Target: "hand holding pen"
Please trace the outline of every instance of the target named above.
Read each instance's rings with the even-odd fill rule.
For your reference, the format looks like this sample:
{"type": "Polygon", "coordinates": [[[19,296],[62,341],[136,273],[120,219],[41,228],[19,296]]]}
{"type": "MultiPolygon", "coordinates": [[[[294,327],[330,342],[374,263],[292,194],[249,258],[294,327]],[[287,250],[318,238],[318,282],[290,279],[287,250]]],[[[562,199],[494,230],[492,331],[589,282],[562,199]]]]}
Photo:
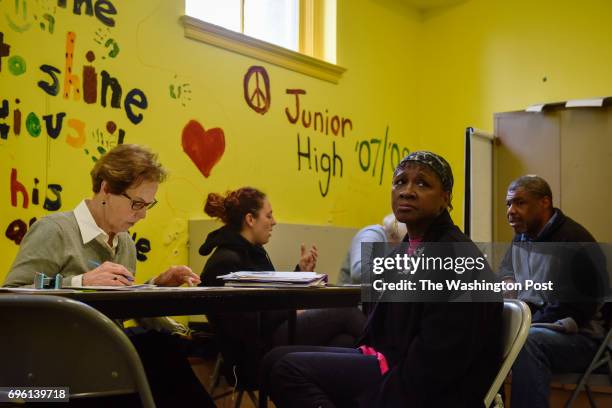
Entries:
{"type": "Polygon", "coordinates": [[[133,274],[122,265],[107,261],[101,264],[94,261],[90,261],[90,266],[96,266],[95,269],[83,274],[82,286],[129,286],[133,284],[134,278],[133,274]]]}

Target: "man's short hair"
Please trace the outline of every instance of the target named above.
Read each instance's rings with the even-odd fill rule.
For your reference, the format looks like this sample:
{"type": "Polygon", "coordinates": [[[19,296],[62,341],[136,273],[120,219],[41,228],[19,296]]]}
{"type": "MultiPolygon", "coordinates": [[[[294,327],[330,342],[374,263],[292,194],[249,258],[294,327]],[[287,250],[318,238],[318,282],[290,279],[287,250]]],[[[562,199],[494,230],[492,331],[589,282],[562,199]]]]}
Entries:
{"type": "Polygon", "coordinates": [[[540,198],[549,197],[552,203],[553,198],[551,189],[548,183],[542,178],[536,175],[526,175],[521,177],[520,177],[511,182],[508,188],[508,192],[514,191],[519,188],[521,188],[533,196],[540,198]]]}

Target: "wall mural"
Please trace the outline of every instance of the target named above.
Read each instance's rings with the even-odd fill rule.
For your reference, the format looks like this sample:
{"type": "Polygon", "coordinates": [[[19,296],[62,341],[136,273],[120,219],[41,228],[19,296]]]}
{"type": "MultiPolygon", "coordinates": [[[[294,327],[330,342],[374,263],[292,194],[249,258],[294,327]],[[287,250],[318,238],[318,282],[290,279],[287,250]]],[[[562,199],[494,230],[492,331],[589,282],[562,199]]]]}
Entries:
{"type": "Polygon", "coordinates": [[[378,184],[381,186],[386,168],[392,173],[399,163],[401,159],[410,153],[409,149],[405,147],[400,148],[398,144],[390,141],[389,136],[389,127],[388,125],[385,132],[384,141],[379,138],[372,138],[368,140],[357,141],[355,144],[355,151],[357,153],[360,169],[364,172],[371,173],[372,177],[376,178],[378,173],[378,184]],[[388,162],[388,166],[384,165],[388,162]]]}
{"type": "Polygon", "coordinates": [[[243,79],[244,97],[248,106],[256,112],[262,115],[266,113],[269,109],[271,104],[271,98],[270,81],[269,76],[264,67],[258,66],[251,66],[247,71],[243,79]]]}
{"type": "MultiPolygon", "coordinates": [[[[39,178],[35,177],[31,185],[31,190],[19,179],[17,169],[12,168],[10,175],[10,203],[12,207],[20,207],[27,210],[30,206],[38,206],[41,204],[40,183],[39,178]]],[[[57,211],[62,207],[61,194],[63,187],[59,184],[52,184],[47,185],[43,193],[44,195],[43,208],[48,211],[57,211]]],[[[27,224],[22,219],[16,219],[10,222],[5,230],[5,237],[12,241],[19,246],[27,231],[28,227],[32,225],[36,218],[31,218],[27,224]]]]}
{"type": "MultiPolygon", "coordinates": [[[[19,34],[37,27],[48,35],[55,35],[59,29],[57,8],[71,11],[74,15],[93,18],[102,25],[95,30],[95,34],[89,45],[87,39],[81,39],[74,30],[65,32],[65,52],[55,59],[36,67],[30,67],[21,53],[27,51],[18,49],[5,41],[5,33],[0,31],[0,74],[18,77],[33,69],[36,73],[32,85],[40,94],[72,101],[77,111],[82,105],[102,108],[102,112],[110,109],[123,111],[127,120],[134,126],[143,122],[149,104],[147,95],[139,88],[131,87],[107,70],[95,68],[98,55],[102,60],[119,58],[121,50],[118,42],[114,39],[111,29],[116,23],[117,10],[110,0],[57,0],[15,0],[13,5],[8,7],[3,16],[9,28],[19,34]]],[[[4,98],[0,93],[0,141],[6,141],[13,137],[49,138],[63,140],[77,152],[82,152],[94,162],[102,155],[115,146],[126,142],[126,130],[119,127],[115,121],[107,120],[100,124],[87,123],[69,110],[44,114],[22,108],[26,103],[20,98],[4,98]]],[[[62,210],[62,184],[56,182],[42,186],[38,176],[29,181],[22,178],[19,168],[11,168],[10,173],[3,176],[10,179],[10,206],[14,208],[29,209],[42,206],[44,210],[51,212],[62,210]]],[[[10,221],[4,228],[4,236],[19,246],[28,229],[37,218],[32,216],[27,222],[20,218],[10,221]]],[[[148,239],[133,232],[139,262],[146,261],[152,246],[148,239]]]]}
{"type": "Polygon", "coordinates": [[[205,178],[209,177],[213,168],[221,159],[225,151],[225,137],[222,128],[214,128],[207,130],[196,120],[191,120],[185,126],[182,132],[182,146],[184,151],[196,166],[205,178]]]}
{"type": "Polygon", "coordinates": [[[191,87],[190,83],[181,83],[178,79],[178,75],[174,75],[174,83],[170,84],[169,89],[169,93],[171,98],[179,101],[182,106],[185,108],[191,99],[191,87]]]}
{"type": "Polygon", "coordinates": [[[111,37],[111,33],[109,27],[97,29],[95,33],[94,42],[100,45],[102,57],[102,59],[111,58],[116,58],[120,51],[120,48],[117,42],[111,37]]]}
{"type": "MultiPolygon", "coordinates": [[[[318,199],[327,199],[347,175],[362,174],[374,185],[381,185],[409,149],[395,142],[389,126],[382,126],[379,134],[365,135],[357,121],[341,107],[318,103],[322,99],[301,84],[301,75],[290,76],[280,88],[273,88],[273,78],[263,65],[248,65],[236,80],[231,99],[234,106],[248,106],[248,117],[240,118],[230,115],[201,115],[203,104],[215,104],[210,97],[196,105],[196,89],[202,93],[201,79],[176,72],[176,68],[160,67],[161,72],[171,72],[167,78],[160,74],[159,89],[149,90],[141,88],[122,77],[118,68],[130,54],[131,39],[118,35],[117,19],[121,2],[104,0],[0,0],[4,12],[0,17],[5,21],[0,32],[0,77],[28,82],[32,92],[22,94],[13,86],[14,95],[0,88],[0,150],[21,138],[42,145],[52,140],[78,155],[85,155],[92,163],[118,144],[134,142],[131,138],[148,118],[164,114],[172,128],[172,148],[180,148],[193,164],[193,174],[174,174],[175,180],[184,179],[189,184],[197,184],[198,180],[216,180],[225,177],[217,166],[227,154],[226,131],[231,128],[228,120],[261,121],[278,135],[287,138],[289,151],[279,153],[291,158],[290,167],[279,171],[308,175],[306,187],[318,199]],[[60,46],[61,52],[53,51],[40,60],[32,58],[30,49],[14,39],[32,32],[47,40],[51,39],[60,46]],[[64,25],[67,17],[91,24],[91,30],[85,34],[64,25]],[[48,108],[27,108],[39,99],[59,101],[48,108]],[[159,112],[165,102],[171,111],[159,112]],[[175,119],[182,111],[189,116],[175,119]],[[273,106],[272,91],[276,92],[273,106]]],[[[27,231],[41,211],[23,215],[20,211],[42,209],[49,212],[71,210],[62,206],[62,194],[83,190],[81,186],[71,186],[63,180],[47,180],[47,174],[30,175],[21,164],[8,164],[0,176],[8,180],[10,202],[1,203],[7,208],[19,210],[21,215],[3,218],[0,227],[11,246],[20,244],[27,231]]],[[[186,236],[186,221],[159,236],[148,238],[132,229],[130,233],[136,245],[138,261],[146,262],[156,248],[160,251],[171,247],[175,256],[179,245],[187,246],[178,236],[186,236]]],[[[176,204],[167,199],[170,212],[175,212],[176,204]]],[[[184,221],[184,209],[173,217],[184,221]]],[[[219,103],[222,113],[231,109],[219,103]]],[[[148,67],[139,54],[141,64],[148,67]]]]}
{"type": "MultiPolygon", "coordinates": [[[[289,97],[285,99],[284,116],[289,124],[297,127],[296,138],[297,155],[296,166],[297,172],[314,172],[317,190],[322,198],[327,197],[333,180],[342,178],[346,172],[355,168],[370,174],[381,185],[387,168],[392,172],[402,158],[409,153],[409,149],[391,141],[389,134],[389,126],[385,129],[384,137],[370,138],[355,142],[354,155],[346,164],[337,143],[345,144],[354,134],[354,124],[351,118],[332,112],[328,109],[311,109],[307,104],[307,90],[300,88],[287,88],[284,93],[289,97]]],[[[269,111],[271,105],[270,76],[263,66],[250,66],[245,74],[243,80],[244,100],[253,111],[262,115],[269,111]]]]}

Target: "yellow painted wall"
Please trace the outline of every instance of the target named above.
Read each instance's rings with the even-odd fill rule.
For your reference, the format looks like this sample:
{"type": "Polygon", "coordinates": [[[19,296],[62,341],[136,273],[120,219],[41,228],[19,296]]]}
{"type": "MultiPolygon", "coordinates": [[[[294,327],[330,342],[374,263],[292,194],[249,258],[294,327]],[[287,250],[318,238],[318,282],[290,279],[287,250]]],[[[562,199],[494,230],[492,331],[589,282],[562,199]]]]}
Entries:
{"type": "Polygon", "coordinates": [[[74,15],[71,0],[64,9],[51,0],[0,0],[0,29],[11,53],[1,59],[0,99],[9,101],[9,126],[17,97],[24,122],[28,111],[41,115],[63,112],[86,123],[86,145],[76,149],[65,142],[75,133],[65,125],[58,139],[30,136],[23,125],[19,137],[10,130],[6,140],[0,139],[0,276],[5,275],[18,247],[3,234],[12,220],[44,216],[42,204],[25,209],[10,206],[10,170],[16,167],[19,181],[31,192],[34,177],[39,178],[42,201],[47,183],[62,184],[62,210],[70,210],[89,193],[88,173],[98,141],[96,130],[102,131],[102,141],[117,141],[103,129],[110,119],[126,132],[125,142],[146,144],[158,153],[172,174],[159,190],[160,204],[132,231],[152,242],[148,260],[139,264],[139,281],[153,275],[169,264],[186,263],[186,219],[204,216],[201,209],[206,193],[251,184],[268,192],[280,222],[346,226],[357,226],[376,222],[388,211],[390,165],[383,180],[361,169],[355,147],[361,141],[384,137],[389,125],[389,140],[411,150],[425,148],[439,152],[449,159],[456,176],[453,218],[462,226],[463,176],[463,132],[468,125],[492,131],[494,113],[522,109],[531,104],[611,94],[612,30],[612,5],[607,1],[496,1],[472,0],[421,15],[396,0],[338,0],[338,64],[349,69],[337,86],[184,38],[179,19],[184,7],[181,1],[161,0],[113,1],[117,8],[116,25],[108,30],[96,17],[74,15]],[[103,68],[119,79],[125,92],[139,87],[150,102],[139,125],[130,124],[123,109],[110,109],[45,94],[36,83],[49,77],[38,69],[41,64],[52,64],[64,73],[66,32],[76,32],[75,73],[81,76],[87,50],[93,50],[97,57],[93,64],[99,74],[103,68]],[[193,118],[207,129],[221,127],[227,144],[224,155],[206,179],[181,149],[181,130],[193,118]],[[305,109],[351,118],[354,127],[344,138],[325,135],[289,123],[283,109],[293,106],[294,97],[284,93],[287,88],[304,88],[308,93],[301,99],[305,109]],[[328,194],[322,198],[318,184],[324,175],[297,169],[297,132],[321,152],[330,152],[333,140],[344,164],[343,178],[332,178],[328,194]],[[256,114],[244,103],[242,80],[251,65],[263,65],[271,78],[272,105],[265,115],[256,114]],[[8,58],[20,54],[27,63],[26,73],[16,76],[8,70],[8,58]],[[104,39],[111,38],[121,47],[115,59],[108,56],[109,48],[95,42],[98,29],[104,39]],[[190,99],[175,99],[170,96],[170,85],[189,84],[190,99]],[[55,17],[54,33],[40,27],[45,12],[55,17]],[[30,28],[20,33],[14,27],[29,23],[30,28]]]}
{"type": "Polygon", "coordinates": [[[185,38],[178,18],[183,14],[184,2],[173,0],[109,0],[118,10],[111,28],[94,16],[74,14],[72,0],[64,8],[57,0],[0,0],[0,31],[10,52],[0,59],[0,103],[8,101],[8,115],[0,115],[0,123],[9,126],[6,139],[0,140],[0,281],[4,278],[19,247],[5,236],[6,228],[17,220],[25,222],[49,213],[42,208],[46,194],[52,202],[57,197],[46,189],[48,184],[61,184],[61,211],[71,211],[81,199],[91,196],[89,173],[99,146],[107,148],[117,143],[118,129],[111,135],[106,127],[109,120],[125,131],[125,143],[145,144],[158,153],[171,175],[161,186],[157,196],[160,203],[131,232],[150,241],[151,251],[143,254],[149,259],[138,264],[138,282],[155,275],[171,264],[187,263],[187,218],[205,217],[202,210],[205,195],[252,184],[268,193],[279,222],[348,226],[358,226],[378,222],[389,209],[391,165],[387,155],[384,177],[379,179],[380,166],[372,176],[374,156],[367,173],[361,169],[355,147],[364,140],[384,138],[387,125],[389,141],[412,150],[416,147],[414,129],[418,121],[416,93],[418,81],[418,39],[421,17],[407,7],[384,1],[355,0],[338,2],[338,64],[348,69],[338,86],[185,38]],[[66,42],[68,32],[75,32],[73,73],[83,80],[83,65],[94,66],[99,78],[104,69],[119,81],[123,89],[122,101],[131,89],[141,89],[148,101],[147,109],[134,109],[144,117],[138,125],[129,121],[124,108],[101,107],[99,88],[97,104],[62,97],[66,72],[66,42]],[[197,120],[205,129],[222,128],[225,138],[225,153],[208,178],[203,176],[181,148],[181,131],[190,120],[197,120]],[[304,108],[349,118],[354,126],[344,137],[323,134],[289,123],[284,112],[287,106],[293,111],[295,96],[285,94],[287,88],[301,88],[308,93],[300,98],[304,108]],[[303,145],[308,137],[318,154],[331,153],[333,141],[343,161],[343,176],[332,178],[325,198],[317,185],[326,175],[298,168],[297,139],[299,132],[303,145]],[[243,96],[243,78],[250,66],[263,65],[271,79],[271,108],[264,116],[249,109],[243,96]],[[63,127],[56,139],[48,136],[44,126],[39,137],[30,136],[24,122],[31,111],[38,117],[65,112],[63,127]],[[60,93],[52,97],[37,85],[39,81],[51,81],[51,77],[39,68],[45,64],[59,69],[60,93]],[[17,194],[17,206],[11,205],[11,169],[17,170],[17,180],[26,188],[31,203],[23,209],[23,194],[17,194]],[[67,120],[80,120],[85,126],[84,145],[75,147],[67,143],[77,134],[67,120]],[[22,112],[21,133],[16,136],[12,118],[15,108],[22,112]],[[33,178],[39,178],[40,204],[32,203],[33,178]],[[18,56],[26,62],[26,70],[19,75],[18,56]],[[91,65],[86,60],[86,51],[93,51],[96,57],[91,65]],[[111,55],[116,43],[119,52],[111,55]],[[52,33],[49,21],[54,20],[52,33]]]}
{"type": "Polygon", "coordinates": [[[612,3],[604,0],[590,0],[578,2],[570,0],[512,1],[469,0],[459,5],[426,14],[420,31],[422,48],[419,52],[422,62],[418,85],[418,108],[420,143],[448,156],[457,176],[454,218],[457,222],[463,214],[463,140],[461,136],[468,125],[493,132],[493,114],[499,112],[521,110],[532,104],[612,95],[612,48],[610,44],[612,37],[612,3]]]}

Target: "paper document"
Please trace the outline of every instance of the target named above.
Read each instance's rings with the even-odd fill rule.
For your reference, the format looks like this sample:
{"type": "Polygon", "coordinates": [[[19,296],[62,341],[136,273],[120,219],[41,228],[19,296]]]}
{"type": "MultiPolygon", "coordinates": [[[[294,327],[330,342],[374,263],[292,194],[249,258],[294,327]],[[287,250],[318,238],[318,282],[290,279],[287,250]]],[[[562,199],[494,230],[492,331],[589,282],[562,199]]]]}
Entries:
{"type": "Polygon", "coordinates": [[[247,286],[300,287],[323,286],[327,283],[327,275],[313,272],[288,272],[266,271],[240,271],[217,277],[223,279],[227,285],[236,286],[247,286]]]}
{"type": "Polygon", "coordinates": [[[113,291],[137,290],[146,289],[153,289],[157,287],[155,285],[147,284],[135,284],[137,285],[125,286],[106,286],[102,285],[94,286],[96,285],[74,286],[64,286],[64,288],[79,290],[99,290],[104,291],[102,290],[113,291]]]}
{"type": "Polygon", "coordinates": [[[172,287],[158,286],[150,284],[135,284],[137,285],[125,286],[73,286],[63,287],[72,290],[70,291],[81,290],[88,290],[111,291],[204,291],[214,289],[223,289],[219,287],[202,287],[196,286],[192,287],[188,286],[172,287]]]}
{"type": "Polygon", "coordinates": [[[0,292],[29,293],[47,293],[51,294],[64,293],[73,293],[77,291],[68,288],[58,289],[39,289],[31,287],[13,287],[15,288],[7,287],[0,288],[0,292]]]}

